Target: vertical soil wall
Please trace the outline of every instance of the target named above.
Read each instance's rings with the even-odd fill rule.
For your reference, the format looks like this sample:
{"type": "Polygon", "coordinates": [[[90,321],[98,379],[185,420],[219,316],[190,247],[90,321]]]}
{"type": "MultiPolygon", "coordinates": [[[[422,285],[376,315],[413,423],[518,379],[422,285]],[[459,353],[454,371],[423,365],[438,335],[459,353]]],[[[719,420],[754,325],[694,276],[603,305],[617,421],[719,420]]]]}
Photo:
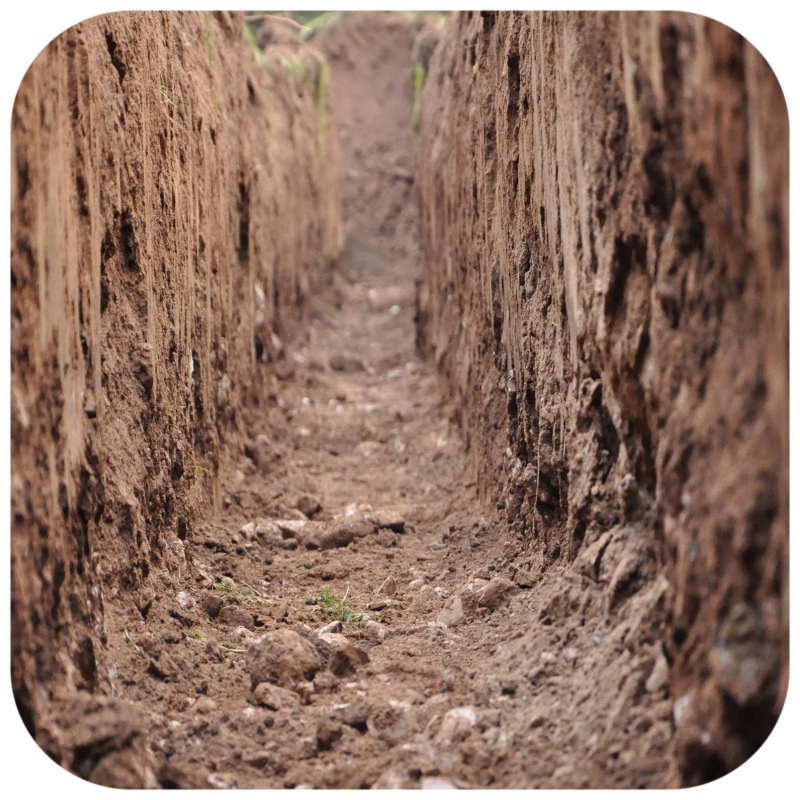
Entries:
{"type": "Polygon", "coordinates": [[[607,585],[609,615],[632,592],[661,574],[667,583],[661,626],[670,671],[678,749],[686,784],[713,779],[742,763],[765,740],[781,709],[788,675],[788,119],[778,81],[758,52],[731,29],[699,16],[653,13],[474,13],[453,15],[432,61],[422,99],[419,168],[424,276],[418,300],[423,345],[444,370],[462,409],[462,425],[476,463],[482,493],[505,510],[539,569],[580,556],[607,585]],[[603,574],[602,557],[613,550],[618,565],[612,574],[603,574]]]}
{"type": "MultiPolygon", "coordinates": [[[[12,119],[12,591],[13,685],[24,721],[45,750],[67,767],[96,782],[140,786],[151,782],[141,758],[117,772],[73,730],[58,730],[59,714],[99,688],[107,698],[116,695],[114,670],[101,657],[106,638],[104,610],[112,598],[135,604],[144,618],[165,591],[173,594],[189,576],[185,548],[206,515],[222,501],[215,474],[240,423],[240,406],[258,398],[259,363],[270,360],[301,319],[304,298],[323,282],[341,247],[337,150],[327,111],[327,69],[311,49],[277,48],[257,57],[247,43],[240,13],[119,13],[91,19],[58,36],[36,59],[20,87],[12,119]]],[[[95,716],[89,741],[135,741],[135,723],[110,719],[95,716]]]]}

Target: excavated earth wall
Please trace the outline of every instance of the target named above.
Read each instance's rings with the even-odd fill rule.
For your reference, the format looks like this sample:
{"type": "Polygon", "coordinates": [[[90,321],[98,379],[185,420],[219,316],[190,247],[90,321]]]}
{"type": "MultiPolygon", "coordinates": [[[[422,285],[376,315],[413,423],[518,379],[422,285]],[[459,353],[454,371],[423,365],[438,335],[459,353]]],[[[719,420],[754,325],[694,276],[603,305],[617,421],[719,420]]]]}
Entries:
{"type": "Polygon", "coordinates": [[[690,784],[713,779],[744,762],[766,738],[782,708],[788,673],[788,116],[779,84],[761,55],[734,31],[701,16],[661,13],[472,13],[453,15],[432,60],[422,99],[419,170],[424,276],[418,299],[422,346],[438,361],[458,399],[483,494],[504,508],[542,571],[581,555],[607,585],[609,614],[632,592],[667,579],[662,622],[683,780],[690,784]],[[618,567],[603,578],[602,558],[613,552],[618,567]]]}
{"type": "Polygon", "coordinates": [[[42,747],[61,764],[94,782],[137,786],[152,784],[135,712],[115,700],[115,675],[103,661],[106,609],[123,597],[146,616],[163,592],[175,593],[189,576],[183,543],[221,501],[214,475],[240,425],[240,407],[258,401],[259,363],[270,360],[301,320],[304,298],[322,283],[341,248],[337,147],[325,106],[327,69],[311,49],[289,47],[258,56],[247,46],[241,13],[110,14],[81,23],[55,39],[34,62],[19,88],[12,119],[12,491],[12,683],[24,722],[42,747]]]}

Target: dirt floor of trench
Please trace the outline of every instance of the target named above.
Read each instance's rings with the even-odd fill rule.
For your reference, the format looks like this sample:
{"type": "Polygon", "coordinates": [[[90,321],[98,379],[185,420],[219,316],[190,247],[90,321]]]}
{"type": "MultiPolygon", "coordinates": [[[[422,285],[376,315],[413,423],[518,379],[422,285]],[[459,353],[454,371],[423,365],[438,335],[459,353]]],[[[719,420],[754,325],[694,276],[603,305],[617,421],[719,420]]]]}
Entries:
{"type": "Polygon", "coordinates": [[[328,293],[314,301],[305,331],[270,368],[270,390],[259,406],[243,410],[248,433],[235,457],[203,480],[217,481],[224,511],[198,531],[186,548],[194,574],[193,590],[154,598],[143,609],[120,601],[106,607],[112,684],[118,696],[137,703],[147,712],[147,742],[156,759],[158,781],[165,787],[449,788],[662,787],[680,784],[671,749],[672,726],[666,662],[656,632],[664,586],[658,579],[612,608],[605,590],[615,547],[597,548],[568,568],[544,568],[500,516],[480,504],[451,403],[432,365],[420,360],[415,349],[416,222],[413,189],[412,88],[408,76],[413,22],[395,19],[366,33],[356,17],[322,42],[331,65],[332,103],[348,121],[340,126],[348,236],[344,259],[328,293]],[[382,85],[384,103],[369,105],[361,95],[382,85]],[[266,635],[271,643],[269,656],[250,649],[252,642],[266,635]]]}
{"type": "Polygon", "coordinates": [[[635,688],[656,660],[633,656],[623,645],[633,623],[603,617],[601,592],[577,571],[539,578],[521,567],[521,546],[506,538],[502,522],[479,509],[459,437],[435,372],[415,357],[410,284],[382,288],[343,283],[318,305],[306,339],[289,349],[264,412],[250,414],[252,445],[231,474],[224,474],[226,511],[199,535],[191,553],[196,571],[196,591],[155,600],[145,615],[135,608],[115,621],[110,648],[122,694],[151,710],[149,744],[161,762],[162,785],[264,787],[456,787],[662,786],[676,783],[669,748],[671,703],[656,679],[641,697],[635,688]],[[247,648],[254,638],[288,630],[320,657],[291,651],[253,692],[247,648]],[[574,614],[560,610],[573,594],[581,606],[574,614]]]}

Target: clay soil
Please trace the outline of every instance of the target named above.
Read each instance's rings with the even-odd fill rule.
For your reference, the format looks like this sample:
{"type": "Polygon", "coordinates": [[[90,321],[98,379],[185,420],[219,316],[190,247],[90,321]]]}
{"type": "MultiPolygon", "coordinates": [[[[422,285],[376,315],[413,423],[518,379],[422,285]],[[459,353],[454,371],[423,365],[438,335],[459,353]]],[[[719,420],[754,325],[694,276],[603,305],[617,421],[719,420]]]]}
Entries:
{"type": "MultiPolygon", "coordinates": [[[[474,379],[467,391],[492,394],[477,435],[440,369],[446,353],[423,353],[425,298],[420,275],[418,142],[412,122],[414,62],[424,62],[438,34],[434,16],[350,14],[314,40],[330,68],[330,100],[341,158],[344,244],[340,262],[315,285],[290,290],[293,255],[280,262],[289,272],[259,291],[279,320],[283,307],[293,316],[281,340],[264,326],[254,350],[256,377],[225,405],[232,410],[184,479],[210,510],[179,537],[186,561],[147,564],[140,592],[117,587],[103,594],[103,652],[96,657],[89,640],[85,685],[75,698],[51,700],[65,765],[83,777],[108,786],[166,788],[676,788],[689,781],[675,754],[675,699],[670,693],[670,652],[666,652],[669,580],[656,551],[656,527],[646,514],[611,524],[613,501],[597,496],[598,527],[569,554],[554,529],[527,530],[495,496],[514,443],[505,408],[505,393],[474,379]],[[486,452],[496,456],[496,471],[487,467],[486,452]]],[[[240,259],[248,264],[250,196],[241,185],[240,259]]],[[[112,575],[130,567],[116,549],[102,565],[112,575]]],[[[529,517],[548,521],[535,499],[529,517]]],[[[548,472],[537,467],[534,498],[548,472]]]]}
{"type": "MultiPolygon", "coordinates": [[[[415,349],[414,293],[416,230],[413,224],[411,102],[408,74],[414,23],[395,18],[382,25],[356,18],[341,24],[324,43],[331,62],[333,108],[346,110],[384,81],[390,108],[366,107],[340,127],[348,216],[346,254],[330,291],[315,300],[306,328],[271,368],[267,396],[243,411],[246,433],[233,457],[202,479],[219,484],[224,511],[203,525],[186,547],[194,582],[176,596],[156,596],[142,609],[121,600],[105,611],[117,695],[146,710],[146,741],[155,757],[152,773],[163,787],[467,788],[472,787],[665,787],[679,783],[671,752],[671,704],[666,691],[666,664],[654,633],[664,587],[657,581],[610,609],[606,591],[622,543],[609,543],[569,569],[543,570],[500,514],[478,504],[474,471],[465,454],[455,412],[432,365],[420,360],[415,349]],[[254,639],[283,631],[310,644],[319,662],[304,670],[300,656],[289,658],[263,681],[247,652],[254,639]],[[407,126],[394,136],[386,115],[407,126]],[[383,218],[367,223],[366,206],[383,218]]],[[[88,714],[82,723],[91,728],[97,715],[88,714]]],[[[113,769],[109,783],[125,782],[113,769]]]]}

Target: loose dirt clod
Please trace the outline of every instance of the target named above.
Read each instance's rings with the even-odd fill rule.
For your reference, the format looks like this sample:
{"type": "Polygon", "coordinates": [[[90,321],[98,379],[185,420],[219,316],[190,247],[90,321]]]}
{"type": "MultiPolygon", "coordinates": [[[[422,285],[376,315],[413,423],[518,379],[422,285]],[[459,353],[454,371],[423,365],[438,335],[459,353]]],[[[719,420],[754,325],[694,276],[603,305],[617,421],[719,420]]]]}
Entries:
{"type": "Polygon", "coordinates": [[[250,645],[245,658],[245,667],[250,676],[253,691],[259,683],[266,682],[273,683],[279,686],[294,689],[300,682],[312,679],[317,671],[323,666],[317,651],[309,641],[295,632],[287,629],[281,629],[264,635],[250,645]]]}

